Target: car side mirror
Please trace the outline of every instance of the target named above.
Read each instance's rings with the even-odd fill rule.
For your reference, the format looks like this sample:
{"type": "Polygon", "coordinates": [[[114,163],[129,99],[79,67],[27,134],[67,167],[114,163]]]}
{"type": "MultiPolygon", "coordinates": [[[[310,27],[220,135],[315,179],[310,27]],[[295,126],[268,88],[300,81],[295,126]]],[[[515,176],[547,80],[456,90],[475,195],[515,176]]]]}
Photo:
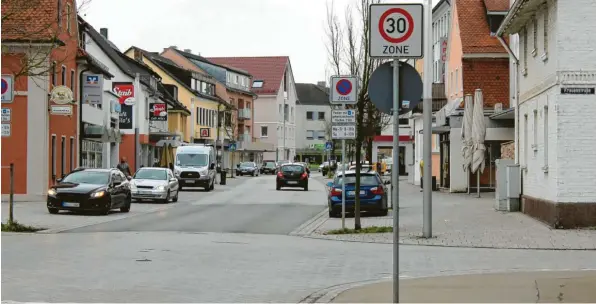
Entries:
{"type": "Polygon", "coordinates": [[[175,182],[178,180],[176,178],[172,178],[171,177],[170,182],[175,182]]]}
{"type": "Polygon", "coordinates": [[[63,179],[61,178],[57,178],[56,181],[57,182],[59,183],[62,182],[63,179]]]}
{"type": "Polygon", "coordinates": [[[328,181],[327,186],[331,188],[333,186],[333,182],[329,182],[328,181]]]}
{"type": "Polygon", "coordinates": [[[132,178],[132,176],[127,176],[127,180],[130,181],[132,178]]]}
{"type": "Polygon", "coordinates": [[[211,163],[209,167],[210,171],[211,170],[215,169],[216,166],[215,163],[211,163]]]}

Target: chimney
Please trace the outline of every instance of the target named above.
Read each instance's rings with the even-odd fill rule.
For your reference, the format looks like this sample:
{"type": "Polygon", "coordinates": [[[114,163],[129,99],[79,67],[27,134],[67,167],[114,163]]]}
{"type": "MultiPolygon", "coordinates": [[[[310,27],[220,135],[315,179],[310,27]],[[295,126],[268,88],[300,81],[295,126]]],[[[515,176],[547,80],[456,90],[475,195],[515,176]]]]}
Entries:
{"type": "Polygon", "coordinates": [[[319,81],[318,83],[317,81],[317,85],[324,88],[326,87],[326,81],[319,81]]]}
{"type": "Polygon", "coordinates": [[[192,53],[192,50],[190,49],[184,49],[184,52],[188,53],[192,53]]]}
{"type": "Polygon", "coordinates": [[[109,39],[108,36],[108,28],[100,28],[100,33],[105,39],[109,39]]]}
{"type": "Polygon", "coordinates": [[[170,46],[170,48],[178,50],[177,49],[179,48],[175,45],[171,45],[173,46],[170,46]]]}

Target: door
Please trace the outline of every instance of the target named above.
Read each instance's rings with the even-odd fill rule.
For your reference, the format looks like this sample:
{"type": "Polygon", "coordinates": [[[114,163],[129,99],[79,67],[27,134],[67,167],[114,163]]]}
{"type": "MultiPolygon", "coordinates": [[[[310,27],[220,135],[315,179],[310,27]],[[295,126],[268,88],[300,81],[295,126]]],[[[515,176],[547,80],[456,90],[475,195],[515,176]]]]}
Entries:
{"type": "Polygon", "coordinates": [[[113,175],[112,176],[112,181],[114,185],[113,189],[112,200],[112,207],[115,208],[123,205],[126,195],[126,191],[124,190],[126,186],[127,185],[123,183],[126,179],[122,173],[114,171],[113,175]]]}
{"type": "Polygon", "coordinates": [[[169,190],[170,188],[171,192],[176,193],[178,192],[178,183],[177,179],[175,179],[173,174],[171,170],[168,169],[167,172],[167,176],[169,183],[169,190]]]}
{"type": "Polygon", "coordinates": [[[399,175],[404,176],[402,175],[407,175],[406,169],[405,156],[405,147],[400,146],[399,149],[399,175]]]}

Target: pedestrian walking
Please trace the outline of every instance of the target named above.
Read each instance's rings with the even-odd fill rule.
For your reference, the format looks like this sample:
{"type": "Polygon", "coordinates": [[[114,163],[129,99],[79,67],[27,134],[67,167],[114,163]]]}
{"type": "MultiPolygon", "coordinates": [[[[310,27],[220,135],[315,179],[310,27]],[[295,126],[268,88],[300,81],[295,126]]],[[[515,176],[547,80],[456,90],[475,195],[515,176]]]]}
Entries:
{"type": "Polygon", "coordinates": [[[118,169],[128,177],[128,176],[132,176],[128,162],[127,164],[127,159],[126,157],[122,157],[120,162],[117,166],[117,170],[118,169]]]}
{"type": "Polygon", "coordinates": [[[421,189],[420,192],[424,191],[423,190],[423,175],[424,169],[423,171],[424,165],[424,161],[422,160],[421,159],[419,164],[420,170],[420,185],[421,189]]]}

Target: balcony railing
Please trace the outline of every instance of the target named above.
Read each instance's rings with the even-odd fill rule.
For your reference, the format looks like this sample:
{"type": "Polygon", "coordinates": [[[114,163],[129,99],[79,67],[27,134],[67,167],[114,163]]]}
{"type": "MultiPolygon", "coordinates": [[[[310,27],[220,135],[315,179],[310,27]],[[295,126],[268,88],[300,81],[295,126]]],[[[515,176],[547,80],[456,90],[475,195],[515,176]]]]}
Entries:
{"type": "Polygon", "coordinates": [[[248,120],[252,119],[252,114],[251,109],[245,108],[243,109],[239,109],[238,112],[238,119],[241,120],[248,120]]]}

